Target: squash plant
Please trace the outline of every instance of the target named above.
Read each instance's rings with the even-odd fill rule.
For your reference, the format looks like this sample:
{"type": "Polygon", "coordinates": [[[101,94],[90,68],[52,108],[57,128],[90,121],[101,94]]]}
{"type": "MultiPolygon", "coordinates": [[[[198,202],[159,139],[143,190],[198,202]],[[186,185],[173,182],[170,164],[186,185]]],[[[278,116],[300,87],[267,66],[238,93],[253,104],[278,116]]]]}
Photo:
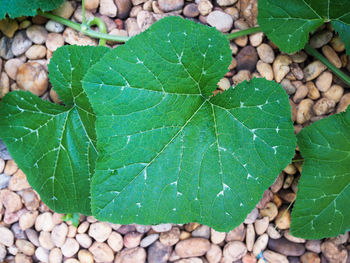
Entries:
{"type": "MultiPolygon", "coordinates": [[[[290,28],[281,27],[277,35],[269,22],[275,19],[284,21],[291,12],[274,0],[259,0],[259,21],[261,28],[253,28],[225,36],[216,30],[178,17],[166,17],[117,48],[65,46],[55,51],[49,65],[49,79],[64,105],[58,105],[44,101],[28,92],[16,91],[4,96],[0,106],[0,137],[6,144],[15,161],[26,174],[29,182],[49,207],[60,213],[80,213],[94,216],[98,219],[122,224],[135,223],[144,224],[197,222],[208,225],[220,231],[228,231],[239,225],[260,200],[264,191],[272,184],[279,173],[292,159],[296,144],[287,95],[278,83],[261,79],[255,79],[241,84],[213,97],[218,81],[224,76],[231,61],[231,54],[228,39],[262,30],[283,50],[289,52],[300,49],[305,45],[308,33],[329,19],[343,23],[339,33],[348,38],[346,4],[330,4],[327,10],[322,9],[324,1],[304,1],[311,9],[307,15],[294,9],[300,1],[293,0],[291,6],[294,17],[290,28]],[[324,12],[329,15],[316,24],[308,25],[309,13],[316,10],[324,18],[324,12]],[[288,30],[299,41],[296,46],[288,45],[283,29],[288,30]],[[299,21],[304,21],[303,26],[309,30],[302,34],[291,26],[299,26],[299,21]],[[341,8],[343,13],[336,12],[336,8],[341,8]]],[[[348,112],[313,124],[298,135],[298,142],[305,161],[292,221],[292,234],[312,238],[336,235],[345,231],[350,225],[346,202],[349,195],[349,145],[339,141],[349,138],[349,116],[348,112]],[[310,191],[310,186],[317,176],[319,190],[325,185],[326,191],[310,191]],[[321,126],[327,126],[327,134],[320,133],[321,126]],[[328,129],[327,121],[332,123],[334,131],[328,129]],[[338,136],[329,138],[333,133],[338,136]]],[[[89,26],[97,21],[80,24],[38,10],[42,15],[94,37],[122,42],[126,39],[91,30],[89,26]]],[[[349,77],[329,63],[329,67],[340,77],[349,83],[349,77]]],[[[327,64],[326,60],[314,49],[307,46],[308,50],[327,64]]],[[[1,5],[0,13],[6,14],[8,6],[1,5]]],[[[35,9],[48,10],[37,4],[35,9]]]]}

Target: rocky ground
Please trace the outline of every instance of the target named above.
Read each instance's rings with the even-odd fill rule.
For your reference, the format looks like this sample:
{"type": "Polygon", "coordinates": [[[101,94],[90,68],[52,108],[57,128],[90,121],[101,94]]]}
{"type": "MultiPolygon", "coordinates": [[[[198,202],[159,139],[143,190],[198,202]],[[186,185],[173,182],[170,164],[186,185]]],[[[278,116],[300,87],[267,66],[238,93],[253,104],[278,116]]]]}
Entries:
{"type": "MultiPolygon", "coordinates": [[[[264,262],[279,263],[289,262],[316,263],[321,262],[350,263],[350,239],[347,233],[336,238],[321,240],[305,240],[291,236],[289,232],[290,218],[289,204],[294,201],[301,165],[297,162],[287,166],[272,186],[265,193],[261,201],[241,225],[229,233],[220,233],[206,226],[193,223],[182,225],[165,224],[154,226],[128,225],[116,225],[99,222],[92,217],[82,216],[78,228],[61,220],[62,214],[54,213],[43,204],[37,194],[29,185],[25,176],[8,154],[4,146],[0,142],[0,261],[21,263],[38,262],[61,262],[72,263],[76,262],[153,263],[169,262],[188,263],[216,263],[241,262],[245,263],[264,262]]],[[[261,32],[247,37],[241,37],[231,42],[232,60],[229,71],[218,85],[221,90],[225,90],[243,80],[261,76],[279,82],[290,96],[290,101],[296,134],[304,126],[332,114],[343,111],[350,103],[350,94],[346,86],[320,63],[302,51],[292,55],[282,54],[261,32]]],[[[49,21],[41,17],[35,17],[0,22],[0,99],[11,90],[29,90],[47,100],[59,102],[57,95],[52,89],[48,80],[47,65],[54,51],[60,46],[69,44],[88,45],[97,45],[97,41],[82,35],[53,21],[49,21]]],[[[105,20],[109,34],[133,36],[148,28],[154,22],[167,15],[180,15],[215,27],[225,33],[248,28],[256,24],[256,0],[198,0],[194,1],[172,0],[86,0],[87,16],[98,16],[105,20]]],[[[350,64],[344,50],[344,45],[329,26],[323,26],[312,36],[310,44],[321,51],[335,66],[350,71],[350,64]]],[[[81,3],[77,1],[68,1],[54,13],[81,23],[82,19],[81,3]]]]}

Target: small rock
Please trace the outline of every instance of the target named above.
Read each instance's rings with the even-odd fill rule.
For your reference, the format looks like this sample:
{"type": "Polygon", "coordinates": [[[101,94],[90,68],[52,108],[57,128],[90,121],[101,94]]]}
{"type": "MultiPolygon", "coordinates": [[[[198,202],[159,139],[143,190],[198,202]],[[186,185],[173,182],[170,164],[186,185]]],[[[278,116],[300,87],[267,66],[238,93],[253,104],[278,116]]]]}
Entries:
{"type": "Polygon", "coordinates": [[[191,18],[197,17],[199,14],[198,6],[194,3],[189,3],[191,4],[186,5],[183,10],[184,17],[185,16],[191,18]]]}
{"type": "Polygon", "coordinates": [[[330,41],[331,41],[332,37],[333,37],[333,33],[331,31],[325,30],[320,32],[319,32],[313,35],[310,39],[310,46],[314,48],[320,48],[325,45],[330,41]]]}
{"type": "Polygon", "coordinates": [[[57,33],[49,33],[46,40],[45,44],[48,50],[52,52],[53,52],[58,48],[64,45],[64,39],[62,35],[57,33]]]}
{"type": "Polygon", "coordinates": [[[13,192],[7,189],[5,189],[0,191],[0,200],[8,213],[16,212],[22,208],[22,204],[20,196],[13,192]]]}
{"type": "Polygon", "coordinates": [[[93,244],[89,249],[89,250],[93,255],[96,262],[108,262],[113,260],[114,259],[114,255],[113,251],[107,244],[98,242],[97,241],[93,243],[93,244]]]}
{"type": "Polygon", "coordinates": [[[340,101],[337,108],[337,113],[344,112],[350,104],[350,93],[348,93],[344,95],[343,96],[340,101]]]}
{"type": "Polygon", "coordinates": [[[85,233],[88,229],[90,225],[89,222],[85,221],[81,223],[80,223],[77,229],[77,232],[80,234],[85,233]]]}
{"type": "Polygon", "coordinates": [[[125,235],[123,241],[124,239],[124,246],[127,248],[133,248],[139,246],[141,239],[143,235],[143,234],[136,232],[130,232],[125,235]]]}
{"type": "Polygon", "coordinates": [[[9,182],[8,188],[12,191],[21,191],[25,189],[30,188],[30,186],[28,182],[25,174],[19,169],[11,178],[9,182]]]}
{"type": "MultiPolygon", "coordinates": [[[[8,75],[4,72],[3,71],[0,75],[0,99],[4,97],[9,91],[10,85],[10,81],[8,75]]],[[[1,168],[1,163],[0,165],[0,173],[4,170],[2,169],[1,168]]],[[[1,182],[0,184],[0,190],[1,188],[1,182]]],[[[1,149],[0,151],[1,152],[1,149]]],[[[1,153],[0,154],[1,156],[1,153]]]]}
{"type": "Polygon", "coordinates": [[[224,248],[223,251],[223,255],[225,260],[232,262],[233,261],[237,261],[241,259],[247,252],[247,249],[244,243],[240,241],[232,241],[228,243],[227,243],[224,248]]]}
{"type": "Polygon", "coordinates": [[[306,241],[305,239],[301,238],[295,237],[291,234],[289,230],[288,230],[284,232],[284,237],[288,240],[294,243],[305,243],[306,241]]]}
{"type": "Polygon", "coordinates": [[[207,17],[207,22],[210,26],[214,27],[218,30],[222,32],[227,32],[231,29],[233,24],[233,20],[231,16],[221,11],[212,11],[207,17]]]}
{"type": "Polygon", "coordinates": [[[87,250],[80,250],[78,253],[78,258],[80,262],[81,263],[93,263],[94,261],[94,259],[92,253],[87,250]]]}
{"type": "Polygon", "coordinates": [[[141,29],[139,27],[135,18],[128,18],[125,22],[125,27],[127,31],[129,36],[131,37],[136,35],[140,33],[141,33],[141,29]]]}
{"type": "MultiPolygon", "coordinates": [[[[107,242],[111,249],[116,252],[120,251],[123,247],[123,237],[118,233],[113,231],[109,236],[107,242]]],[[[131,233],[133,233],[132,231],[131,233]]]]}
{"type": "Polygon", "coordinates": [[[25,230],[26,235],[29,241],[37,247],[39,247],[40,246],[38,238],[38,233],[33,229],[29,229],[25,230]]]}
{"type": "MultiPolygon", "coordinates": [[[[159,239],[162,244],[166,246],[172,246],[176,244],[179,241],[180,237],[180,229],[177,227],[173,227],[170,231],[166,232],[162,232],[159,239]]],[[[202,236],[194,235],[195,231],[199,229],[198,227],[192,234],[192,236],[196,237],[200,237],[202,236]]],[[[209,228],[208,226],[208,231],[210,231],[209,228]]]]}
{"type": "Polygon", "coordinates": [[[305,67],[303,71],[304,71],[304,77],[306,81],[309,81],[314,79],[318,77],[326,68],[326,66],[321,62],[317,60],[309,64],[305,67]]]}
{"type": "MultiPolygon", "coordinates": [[[[77,241],[75,239],[71,238],[67,238],[64,244],[61,248],[62,254],[66,257],[71,257],[77,253],[79,249],[79,245],[77,241]]],[[[107,259],[106,261],[108,261],[107,259]]]]}
{"type": "Polygon", "coordinates": [[[256,256],[258,256],[261,252],[265,250],[267,246],[269,238],[267,234],[261,234],[263,235],[259,236],[255,243],[253,247],[253,254],[256,256]]]}
{"type": "Polygon", "coordinates": [[[122,250],[120,253],[118,253],[115,259],[114,263],[145,263],[146,261],[146,252],[144,248],[138,247],[137,248],[127,249],[122,250]]]}
{"type": "Polygon", "coordinates": [[[320,263],[321,261],[320,257],[316,254],[312,252],[307,252],[300,257],[301,263],[320,263]]]}
{"type": "Polygon", "coordinates": [[[141,240],[140,245],[140,246],[145,248],[146,247],[150,246],[152,244],[157,240],[158,240],[159,236],[159,234],[152,234],[150,235],[149,235],[141,240]]]}
{"type": "Polygon", "coordinates": [[[117,7],[114,2],[113,0],[100,0],[100,9],[99,7],[100,14],[110,17],[115,17],[117,14],[117,7]]]}
{"type": "Polygon", "coordinates": [[[117,232],[123,235],[125,235],[127,233],[136,231],[136,229],[135,225],[123,225],[117,229],[117,232]]]}
{"type": "Polygon", "coordinates": [[[267,79],[268,80],[272,81],[274,78],[273,71],[271,65],[262,61],[263,60],[259,60],[256,65],[257,70],[261,76],[267,79]]]}
{"type": "Polygon", "coordinates": [[[205,16],[207,15],[212,11],[213,7],[212,3],[208,0],[200,0],[199,5],[198,3],[198,8],[200,15],[205,16]]]}
{"type": "Polygon", "coordinates": [[[47,249],[40,247],[38,247],[35,252],[35,255],[37,259],[45,263],[49,263],[49,251],[47,249]]]}
{"type": "Polygon", "coordinates": [[[25,53],[26,57],[29,59],[34,60],[44,58],[46,55],[46,50],[45,46],[41,45],[32,45],[25,53]]]}
{"type": "Polygon", "coordinates": [[[41,231],[41,230],[50,232],[53,230],[54,226],[52,214],[50,212],[46,212],[44,213],[39,215],[36,220],[35,224],[35,228],[37,231],[41,231]]]}
{"type": "Polygon", "coordinates": [[[237,70],[248,70],[251,72],[253,72],[255,70],[256,64],[258,60],[258,56],[256,51],[254,47],[250,46],[245,46],[247,47],[243,47],[238,53],[236,57],[238,66],[237,65],[237,70]]]}
{"type": "Polygon", "coordinates": [[[97,9],[100,3],[100,0],[86,0],[85,3],[85,8],[88,10],[93,10],[97,9]]]}
{"type": "Polygon", "coordinates": [[[15,237],[15,239],[19,240],[20,239],[26,239],[26,237],[25,233],[20,227],[18,222],[12,225],[11,226],[11,230],[13,233],[15,237]]]}
{"type": "Polygon", "coordinates": [[[260,209],[260,215],[263,217],[268,217],[270,222],[271,221],[274,220],[278,214],[278,209],[276,205],[272,202],[270,202],[266,204],[266,206],[262,209],[260,209]]]}
{"type": "Polygon", "coordinates": [[[296,120],[298,124],[303,124],[311,119],[313,112],[312,108],[314,104],[314,102],[310,99],[304,99],[299,103],[297,111],[297,116],[296,120]]]}
{"type": "MultiPolygon", "coordinates": [[[[64,28],[64,25],[61,24],[55,21],[51,20],[50,20],[46,23],[45,27],[47,31],[54,33],[59,33],[63,32],[64,28]]],[[[47,39],[47,36],[46,37],[47,39]]]]}
{"type": "Polygon", "coordinates": [[[7,228],[3,226],[0,226],[0,244],[2,244],[8,247],[12,246],[14,243],[14,234],[7,228]]]}
{"type": "Polygon", "coordinates": [[[233,5],[238,1],[236,0],[216,0],[217,4],[220,6],[229,6],[233,5]]]}
{"type": "Polygon", "coordinates": [[[258,46],[262,43],[264,35],[262,32],[257,32],[259,33],[256,33],[249,35],[249,39],[250,43],[253,47],[257,47],[258,46]]]}
{"type": "Polygon", "coordinates": [[[334,108],[336,104],[335,101],[332,100],[327,98],[321,98],[321,99],[317,101],[313,107],[313,110],[315,114],[319,116],[327,114],[333,111],[334,108]]]}
{"type": "Polygon", "coordinates": [[[219,89],[224,91],[229,89],[231,86],[229,79],[225,78],[222,78],[218,83],[218,87],[219,89]]]}
{"type": "Polygon", "coordinates": [[[280,83],[285,76],[289,73],[290,69],[289,65],[293,62],[292,61],[290,57],[286,55],[278,55],[273,63],[273,70],[276,82],[280,83]]]}
{"type": "Polygon", "coordinates": [[[172,250],[171,246],[169,246],[165,245],[158,241],[149,246],[148,253],[147,257],[148,263],[164,263],[168,262],[168,260],[172,251],[172,250]]]}
{"type": "Polygon", "coordinates": [[[7,187],[9,182],[11,178],[12,177],[5,174],[0,174],[0,190],[5,188],[7,187]]]}
{"type": "Polygon", "coordinates": [[[114,0],[117,7],[117,17],[121,19],[124,19],[128,17],[132,6],[132,4],[130,0],[114,0]]]}
{"type": "Polygon", "coordinates": [[[217,245],[213,244],[211,244],[210,248],[207,252],[205,256],[208,261],[208,263],[219,263],[222,257],[222,252],[221,248],[217,245]]]}
{"type": "MultiPolygon", "coordinates": [[[[209,227],[205,225],[201,225],[192,232],[192,236],[195,237],[200,237],[208,239],[210,238],[210,229],[209,227]]],[[[180,230],[179,233],[180,235],[180,230]]]]}
{"type": "Polygon", "coordinates": [[[39,236],[39,240],[40,246],[46,249],[51,250],[55,245],[53,243],[51,239],[51,235],[50,232],[45,231],[41,231],[39,236]]]}
{"type": "Polygon", "coordinates": [[[264,217],[261,219],[256,220],[254,224],[256,233],[258,234],[256,235],[261,235],[266,232],[267,229],[269,225],[269,217],[264,217]]]}
{"type": "Polygon", "coordinates": [[[53,15],[54,14],[61,17],[68,19],[71,17],[75,9],[70,1],[65,1],[61,6],[53,11],[53,15]]]}
{"type": "Polygon", "coordinates": [[[137,16],[137,21],[138,27],[142,30],[140,31],[145,31],[147,29],[156,21],[152,13],[151,12],[142,10],[142,11],[139,12],[137,16]]]}
{"type": "Polygon", "coordinates": [[[211,233],[210,238],[212,243],[215,244],[219,244],[223,242],[225,240],[226,234],[225,232],[219,232],[215,230],[212,227],[211,229],[211,233]]]}
{"type": "Polygon", "coordinates": [[[13,41],[11,47],[12,53],[16,56],[18,56],[22,54],[28,50],[32,44],[32,41],[28,39],[25,32],[23,31],[18,31],[13,39],[13,41]]]}
{"type": "Polygon", "coordinates": [[[5,258],[7,254],[7,251],[4,245],[0,244],[0,261],[3,261],[5,258]]]}
{"type": "Polygon", "coordinates": [[[290,213],[288,208],[286,207],[285,207],[281,209],[280,210],[275,220],[275,223],[278,228],[283,230],[285,229],[289,229],[291,221],[290,213]]]}
{"type": "Polygon", "coordinates": [[[263,196],[262,198],[256,206],[256,207],[260,209],[265,207],[267,203],[271,201],[273,198],[273,193],[268,189],[269,190],[265,190],[264,194],[263,192],[263,196]]]}
{"type": "Polygon", "coordinates": [[[282,239],[269,239],[268,244],[268,248],[272,250],[282,254],[286,256],[300,256],[305,253],[305,248],[303,244],[295,243],[291,242],[284,238],[280,238],[282,239]]]}
{"type": "Polygon", "coordinates": [[[248,224],[247,226],[246,241],[246,246],[248,251],[252,251],[255,240],[255,235],[254,226],[252,224],[248,224]]]}
{"type": "Polygon", "coordinates": [[[19,250],[21,252],[25,254],[26,255],[30,256],[34,255],[35,251],[35,249],[34,245],[30,242],[26,240],[22,239],[18,239],[17,241],[16,239],[16,246],[19,250]]]}
{"type": "Polygon", "coordinates": [[[245,237],[246,233],[246,231],[243,223],[231,231],[227,233],[226,238],[225,237],[226,242],[233,241],[243,241],[245,237]]]}
{"type": "Polygon", "coordinates": [[[27,189],[22,192],[22,199],[25,206],[28,210],[33,211],[37,210],[39,206],[40,202],[40,201],[36,193],[31,189],[27,189]]]}
{"type": "Polygon", "coordinates": [[[333,78],[333,76],[331,72],[325,71],[317,78],[316,83],[316,87],[317,87],[319,91],[324,92],[328,91],[331,86],[333,78]]]}
{"type": "Polygon", "coordinates": [[[0,30],[3,34],[9,38],[12,38],[19,27],[17,21],[14,19],[2,19],[0,22],[0,30]]]}
{"type": "Polygon", "coordinates": [[[90,225],[89,234],[89,235],[97,241],[99,242],[103,242],[107,240],[112,231],[112,229],[110,225],[106,223],[102,222],[98,222],[90,225]]]}
{"type": "Polygon", "coordinates": [[[44,27],[42,26],[36,25],[32,25],[26,29],[26,34],[29,39],[34,43],[37,44],[41,44],[45,43],[46,39],[47,39],[48,33],[44,27]]]}
{"type": "Polygon", "coordinates": [[[257,47],[257,52],[259,57],[263,62],[271,64],[275,59],[275,55],[273,49],[267,44],[263,43],[257,47]]]}
{"type": "Polygon", "coordinates": [[[182,8],[184,4],[184,0],[158,0],[158,4],[160,9],[165,12],[169,12],[178,10],[182,9],[182,8]]]}
{"type": "Polygon", "coordinates": [[[93,39],[74,30],[68,27],[64,30],[63,35],[64,41],[69,44],[72,45],[89,46],[87,45],[93,46],[97,46],[97,40],[93,39]]]}
{"type": "Polygon", "coordinates": [[[335,67],[340,68],[342,67],[342,63],[341,60],[338,55],[330,46],[326,45],[322,47],[322,52],[323,54],[335,67]]]}
{"type": "Polygon", "coordinates": [[[54,248],[50,251],[49,256],[49,262],[52,263],[61,263],[63,258],[63,256],[61,250],[58,248],[54,248]]]}
{"type": "Polygon", "coordinates": [[[13,52],[12,54],[11,46],[13,39],[8,38],[5,36],[0,39],[0,55],[2,58],[7,60],[13,58],[14,56],[13,52]]]}
{"type": "Polygon", "coordinates": [[[279,239],[281,238],[281,234],[276,230],[274,226],[270,224],[268,227],[267,232],[268,236],[273,239],[279,239]]]}
{"type": "Polygon", "coordinates": [[[64,223],[59,224],[61,225],[56,225],[53,229],[51,235],[52,242],[53,242],[56,247],[62,247],[64,244],[66,240],[66,237],[68,233],[68,228],[66,224],[64,223]]]}
{"type": "Polygon", "coordinates": [[[160,225],[155,225],[151,226],[154,231],[157,232],[166,232],[171,230],[172,226],[171,224],[158,224],[160,225]]]}
{"type": "Polygon", "coordinates": [[[201,238],[188,238],[190,239],[183,240],[178,243],[175,247],[175,250],[177,254],[178,255],[182,258],[195,257],[204,255],[210,248],[210,243],[207,239],[201,238]]]}
{"type": "Polygon", "coordinates": [[[23,254],[19,253],[18,252],[15,256],[15,263],[32,263],[32,259],[29,257],[23,254]]]}
{"type": "Polygon", "coordinates": [[[265,250],[263,253],[264,258],[270,263],[289,263],[289,262],[286,256],[280,254],[269,250],[265,250]]]}
{"type": "Polygon", "coordinates": [[[343,263],[347,262],[347,259],[348,255],[347,250],[343,247],[335,244],[331,241],[327,241],[321,244],[321,250],[326,259],[331,262],[343,263]]]}
{"type": "Polygon", "coordinates": [[[337,103],[340,101],[344,93],[344,88],[339,85],[335,84],[336,85],[332,85],[330,89],[328,91],[323,93],[323,96],[328,99],[332,100],[337,103]]]}
{"type": "Polygon", "coordinates": [[[4,173],[7,175],[12,175],[18,170],[18,166],[17,165],[14,161],[14,159],[13,161],[12,159],[7,161],[5,166],[4,173]]]}
{"type": "Polygon", "coordinates": [[[40,96],[44,94],[46,91],[48,87],[48,76],[46,71],[44,67],[40,64],[36,62],[27,62],[19,67],[18,70],[16,79],[17,81],[18,87],[22,90],[29,91],[36,95],[40,96]]]}
{"type": "Polygon", "coordinates": [[[319,240],[308,240],[305,245],[306,249],[317,254],[319,254],[321,251],[321,241],[319,240]]]}
{"type": "MultiPolygon", "coordinates": [[[[293,95],[293,100],[295,103],[299,103],[302,100],[307,96],[309,92],[309,88],[305,85],[302,85],[298,87],[294,96],[293,95]]],[[[293,177],[288,177],[291,178],[295,178],[293,177]]],[[[288,178],[287,176],[286,180],[288,178]]]]}
{"type": "Polygon", "coordinates": [[[91,246],[92,242],[92,240],[87,234],[83,233],[84,234],[77,234],[76,237],[75,237],[79,244],[84,248],[89,248],[91,246]]]}
{"type": "Polygon", "coordinates": [[[255,221],[259,215],[259,210],[256,208],[254,208],[247,216],[244,222],[246,224],[251,224],[255,222],[255,221]]]}
{"type": "Polygon", "coordinates": [[[7,60],[4,66],[5,71],[10,78],[14,80],[16,80],[16,78],[18,70],[19,67],[24,64],[23,61],[17,58],[7,60]]]}

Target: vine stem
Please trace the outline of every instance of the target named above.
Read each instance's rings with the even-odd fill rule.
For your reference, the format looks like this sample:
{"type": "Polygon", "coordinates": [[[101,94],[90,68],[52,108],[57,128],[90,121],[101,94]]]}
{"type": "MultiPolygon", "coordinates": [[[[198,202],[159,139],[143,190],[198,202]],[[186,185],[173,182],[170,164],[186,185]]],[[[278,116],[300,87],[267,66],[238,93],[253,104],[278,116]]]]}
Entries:
{"type": "Polygon", "coordinates": [[[259,32],[263,32],[262,31],[260,27],[253,27],[251,28],[250,28],[242,30],[232,33],[226,35],[226,37],[229,41],[230,40],[243,36],[259,32]]]}
{"type": "Polygon", "coordinates": [[[38,12],[39,15],[60,23],[93,38],[108,40],[116,42],[122,43],[126,42],[129,38],[130,37],[121,36],[109,35],[105,33],[99,32],[97,32],[89,28],[85,25],[77,23],[72,21],[55,15],[50,13],[40,12],[38,12]]]}
{"type": "Polygon", "coordinates": [[[348,85],[350,86],[350,77],[342,71],[336,67],[327,59],[320,53],[315,49],[311,47],[311,46],[307,44],[304,49],[305,49],[305,51],[319,60],[324,64],[332,71],[341,79],[348,85]]]}

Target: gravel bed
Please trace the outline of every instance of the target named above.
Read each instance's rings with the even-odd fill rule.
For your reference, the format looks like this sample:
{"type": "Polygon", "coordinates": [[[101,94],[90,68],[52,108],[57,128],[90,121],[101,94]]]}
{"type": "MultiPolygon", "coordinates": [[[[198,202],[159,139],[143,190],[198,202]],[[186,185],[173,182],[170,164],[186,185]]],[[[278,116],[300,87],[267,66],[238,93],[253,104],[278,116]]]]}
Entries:
{"type": "MultiPolygon", "coordinates": [[[[350,240],[348,232],[335,238],[320,240],[306,240],[294,237],[289,233],[290,221],[290,204],[294,201],[301,169],[301,162],[288,165],[264,194],[261,201],[242,224],[228,233],[220,233],[206,226],[195,223],[180,225],[164,224],[153,226],[111,224],[98,221],[92,217],[81,216],[78,228],[61,219],[62,215],[53,212],[41,201],[39,195],[29,186],[25,175],[11,158],[0,140],[0,262],[14,262],[18,263],[45,262],[88,263],[93,262],[136,263],[158,263],[167,262],[190,263],[249,263],[260,262],[282,263],[286,262],[319,263],[350,263],[350,240]]],[[[218,89],[225,90],[242,81],[261,76],[280,83],[290,97],[292,116],[296,133],[309,124],[332,114],[344,111],[350,103],[349,89],[321,63],[302,51],[291,55],[280,53],[275,45],[265,38],[263,32],[231,40],[232,62],[227,73],[218,84],[218,89]]],[[[59,99],[48,81],[47,65],[55,50],[62,45],[98,45],[97,41],[55,22],[40,17],[0,21],[0,99],[11,90],[28,90],[44,99],[59,103],[59,99]]],[[[257,0],[197,0],[193,1],[175,0],[86,0],[87,17],[96,16],[105,20],[109,34],[127,36],[133,36],[145,30],[157,20],[170,15],[180,15],[214,27],[225,33],[241,30],[256,25],[257,0]]],[[[318,49],[337,67],[350,71],[350,62],[340,38],[334,34],[333,29],[327,25],[322,27],[311,37],[310,45],[318,49]]],[[[78,22],[82,21],[81,1],[69,1],[53,13],[78,22]]],[[[108,43],[112,48],[117,45],[108,43]]]]}

